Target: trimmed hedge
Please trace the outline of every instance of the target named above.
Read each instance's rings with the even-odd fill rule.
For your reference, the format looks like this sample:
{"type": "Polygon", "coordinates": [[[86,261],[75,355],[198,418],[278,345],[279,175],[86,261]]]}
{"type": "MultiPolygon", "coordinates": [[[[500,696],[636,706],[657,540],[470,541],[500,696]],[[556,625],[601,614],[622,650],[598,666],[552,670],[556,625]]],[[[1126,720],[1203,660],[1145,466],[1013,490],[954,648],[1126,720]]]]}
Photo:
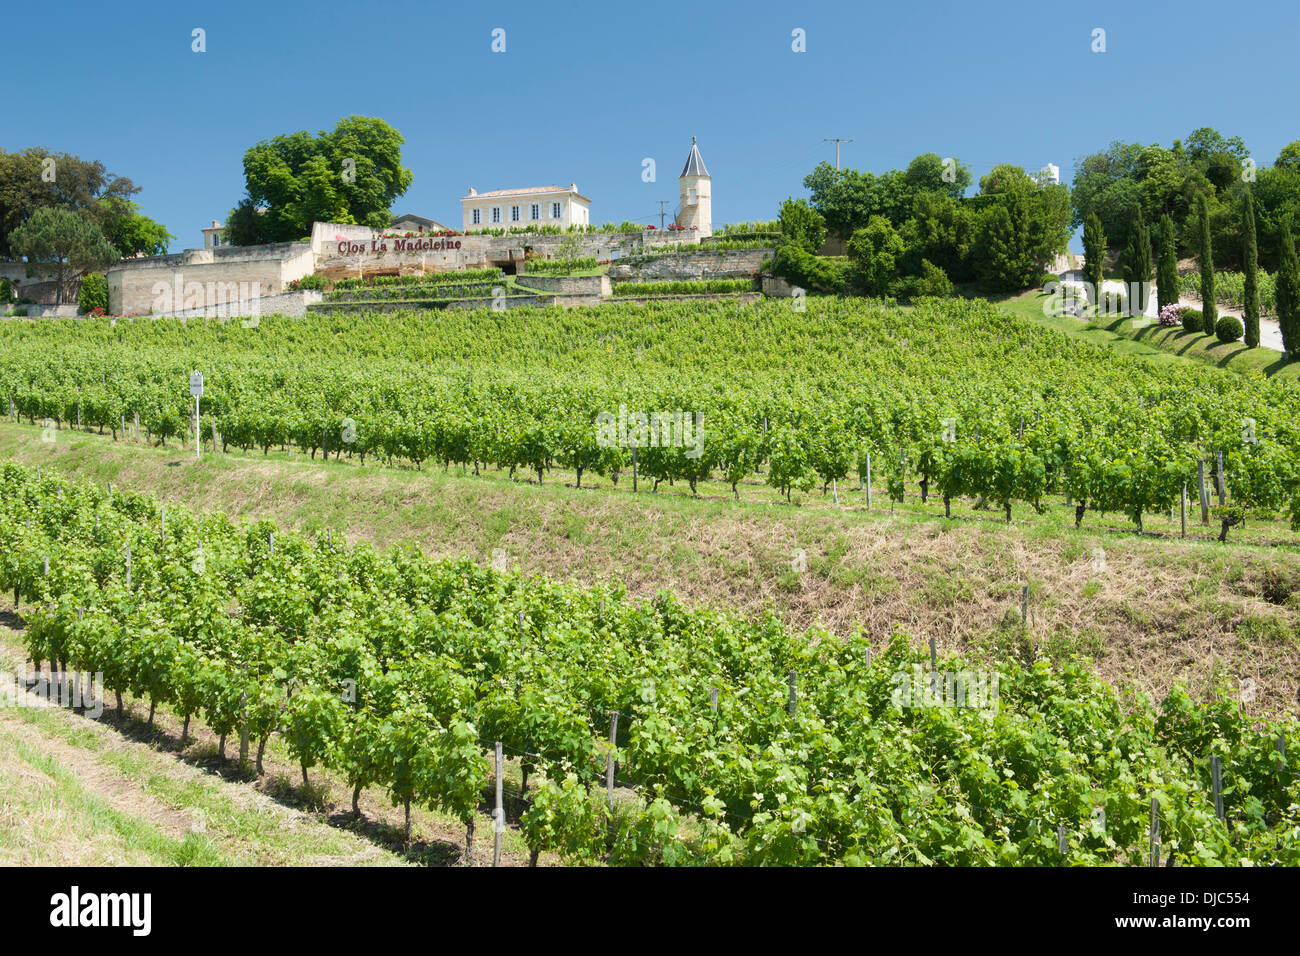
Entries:
{"type": "Polygon", "coordinates": [[[1182,310],[1181,322],[1183,330],[1190,333],[1198,333],[1203,331],[1203,321],[1201,311],[1193,308],[1188,307],[1182,310]]]}
{"type": "Polygon", "coordinates": [[[1215,331],[1216,337],[1221,343],[1228,344],[1241,340],[1244,333],[1243,323],[1236,316],[1226,315],[1219,318],[1216,324],[1215,331]]]}

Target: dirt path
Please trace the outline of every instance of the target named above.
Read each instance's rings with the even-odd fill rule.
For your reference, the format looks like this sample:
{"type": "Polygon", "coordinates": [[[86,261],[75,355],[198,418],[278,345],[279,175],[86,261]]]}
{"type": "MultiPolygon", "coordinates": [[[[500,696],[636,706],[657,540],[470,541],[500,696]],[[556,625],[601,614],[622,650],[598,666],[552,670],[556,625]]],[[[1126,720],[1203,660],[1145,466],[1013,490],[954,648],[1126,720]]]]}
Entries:
{"type": "MultiPolygon", "coordinates": [[[[1283,343],[1279,323],[1275,320],[1262,316],[1259,320],[1260,332],[1260,347],[1283,352],[1283,343]]],[[[1179,306],[1201,309],[1203,305],[1202,300],[1184,296],[1179,299],[1179,306]]],[[[1227,315],[1242,319],[1242,310],[1219,305],[1217,314],[1221,317],[1227,315]]]]}

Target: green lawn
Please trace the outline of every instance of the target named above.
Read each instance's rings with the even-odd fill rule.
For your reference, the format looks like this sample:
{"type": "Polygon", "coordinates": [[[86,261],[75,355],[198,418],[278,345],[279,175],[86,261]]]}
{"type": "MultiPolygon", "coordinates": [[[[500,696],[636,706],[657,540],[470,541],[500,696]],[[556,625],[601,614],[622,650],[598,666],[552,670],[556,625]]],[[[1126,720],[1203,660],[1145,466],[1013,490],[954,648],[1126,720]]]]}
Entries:
{"type": "Polygon", "coordinates": [[[1000,307],[1019,317],[1062,332],[1072,337],[1110,348],[1118,353],[1162,363],[1195,362],[1210,364],[1244,374],[1258,373],[1285,381],[1300,380],[1300,362],[1286,360],[1280,353],[1267,348],[1247,349],[1242,343],[1224,344],[1211,336],[1185,332],[1181,329],[1139,324],[1128,318],[1113,319],[1106,317],[1099,321],[1089,322],[1070,316],[1051,317],[1044,314],[1044,303],[1048,296],[1035,289],[1002,299],[989,299],[1000,307]]]}

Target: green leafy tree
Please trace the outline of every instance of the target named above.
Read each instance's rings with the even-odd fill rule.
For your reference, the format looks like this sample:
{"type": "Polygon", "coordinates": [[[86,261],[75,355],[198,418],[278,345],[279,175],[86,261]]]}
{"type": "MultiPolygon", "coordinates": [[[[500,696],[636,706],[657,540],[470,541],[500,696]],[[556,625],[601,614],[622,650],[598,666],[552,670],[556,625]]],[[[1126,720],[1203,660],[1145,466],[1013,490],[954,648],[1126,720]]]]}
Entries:
{"type": "Polygon", "coordinates": [[[0,259],[23,255],[12,247],[13,232],[40,209],[49,208],[78,212],[99,223],[107,238],[126,255],[126,250],[117,242],[118,236],[110,219],[122,209],[117,203],[124,202],[140,191],[130,179],[110,173],[102,162],[64,153],[55,153],[40,147],[32,147],[16,152],[0,151],[0,259]]]}
{"type": "Polygon", "coordinates": [[[1283,147],[1275,161],[1274,168],[1281,170],[1288,170],[1292,172],[1300,173],[1300,139],[1290,143],[1283,147]]]}
{"type": "Polygon", "coordinates": [[[107,196],[99,202],[96,218],[106,238],[118,251],[122,257],[163,255],[167,253],[170,243],[175,237],[161,224],[140,213],[139,204],[118,196],[107,196]]]}
{"type": "Polygon", "coordinates": [[[1198,250],[1201,282],[1200,287],[1202,302],[1203,329],[1206,335],[1214,335],[1217,322],[1217,306],[1215,298],[1215,280],[1208,207],[1205,195],[1201,194],[1197,199],[1199,238],[1198,250]]]}
{"type": "Polygon", "coordinates": [[[315,137],[305,130],[263,141],[246,150],[243,160],[247,196],[230,212],[226,227],[227,239],[237,245],[296,240],[309,233],[313,221],[333,221],[385,228],[391,221],[390,204],[408,189],[412,181],[411,171],[401,165],[402,135],[381,119],[352,115],[339,121],[333,131],[322,131],[315,137]]]}
{"type": "Polygon", "coordinates": [[[1243,190],[1242,205],[1242,224],[1244,275],[1244,296],[1243,309],[1244,337],[1247,348],[1258,348],[1260,339],[1259,321],[1258,258],[1257,241],[1253,198],[1250,188],[1243,190]]]}
{"type": "Polygon", "coordinates": [[[783,242],[791,244],[810,254],[816,254],[826,237],[826,223],[821,214],[805,199],[788,198],[781,205],[778,219],[783,242]]]}
{"type": "Polygon", "coordinates": [[[848,255],[857,268],[860,283],[867,293],[883,297],[898,274],[898,263],[904,252],[903,239],[884,216],[873,216],[866,227],[855,232],[848,242],[848,255]]]}
{"type": "Polygon", "coordinates": [[[939,194],[955,200],[961,198],[972,183],[972,173],[969,167],[954,159],[948,164],[937,153],[925,153],[913,158],[905,173],[905,182],[918,193],[939,194]]]}
{"type": "Polygon", "coordinates": [[[972,250],[975,238],[976,215],[969,201],[956,199],[938,192],[921,192],[914,198],[911,216],[899,230],[905,244],[904,269],[909,276],[922,274],[922,262],[928,260],[957,282],[971,282],[975,277],[972,259],[972,250]]]}
{"type": "Polygon", "coordinates": [[[12,249],[18,254],[25,257],[35,270],[53,276],[57,284],[56,302],[62,304],[67,283],[86,272],[106,267],[118,258],[117,250],[107,241],[99,227],[84,216],[65,209],[48,208],[38,210],[9,236],[12,249]]]}

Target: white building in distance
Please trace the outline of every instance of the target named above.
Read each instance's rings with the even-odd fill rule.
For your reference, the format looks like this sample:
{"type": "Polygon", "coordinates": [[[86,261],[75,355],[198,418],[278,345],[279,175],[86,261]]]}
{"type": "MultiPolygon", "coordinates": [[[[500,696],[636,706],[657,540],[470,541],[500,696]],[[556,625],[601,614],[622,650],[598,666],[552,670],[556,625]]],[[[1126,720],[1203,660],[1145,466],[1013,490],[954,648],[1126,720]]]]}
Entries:
{"type": "Polygon", "coordinates": [[[1038,178],[1040,185],[1060,185],[1060,169],[1057,164],[1049,163],[1040,170],[1038,178]]]}
{"type": "Polygon", "coordinates": [[[572,226],[587,226],[590,222],[590,199],[580,194],[575,183],[570,183],[569,187],[551,186],[545,187],[497,190],[479,193],[471,186],[467,196],[462,199],[462,232],[467,233],[492,229],[506,229],[531,226],[557,226],[563,229],[572,226]]]}
{"type": "Polygon", "coordinates": [[[202,231],[204,238],[204,249],[210,249],[217,248],[222,246],[224,242],[224,225],[214,219],[211,222],[211,227],[205,227],[202,231]]]}

